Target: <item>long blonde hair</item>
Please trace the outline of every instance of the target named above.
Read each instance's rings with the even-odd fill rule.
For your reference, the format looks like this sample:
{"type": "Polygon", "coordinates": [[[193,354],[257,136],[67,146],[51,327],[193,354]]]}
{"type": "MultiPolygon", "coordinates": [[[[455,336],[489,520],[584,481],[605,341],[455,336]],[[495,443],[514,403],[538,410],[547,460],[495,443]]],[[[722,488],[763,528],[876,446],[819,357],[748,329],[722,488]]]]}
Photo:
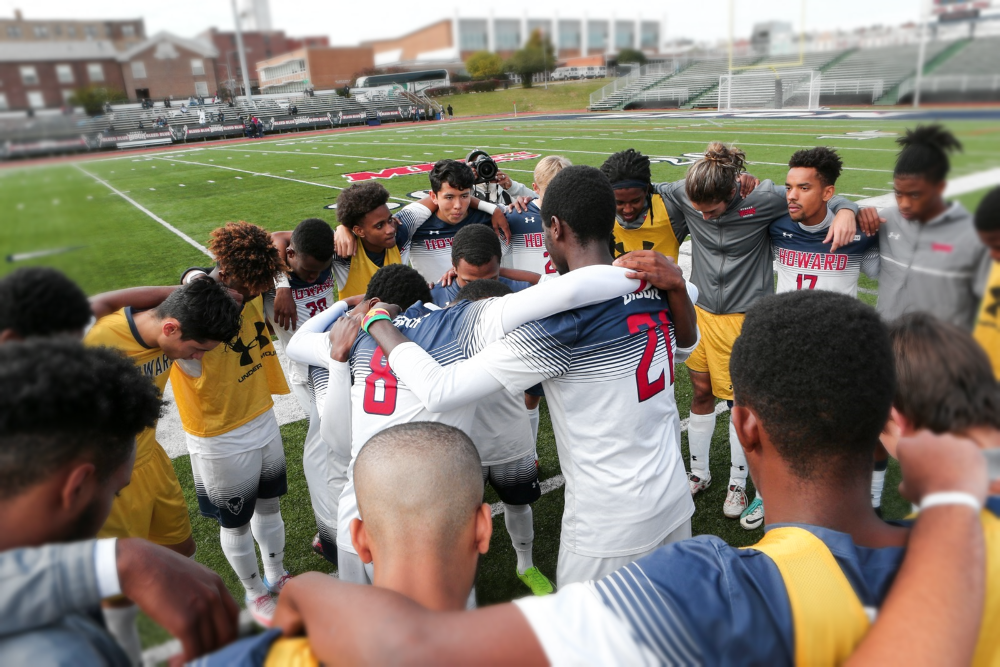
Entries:
{"type": "Polygon", "coordinates": [[[746,155],[743,151],[719,142],[713,142],[708,145],[703,157],[688,169],[685,185],[686,193],[690,202],[712,204],[729,200],[737,183],[738,176],[745,170],[746,155]]]}

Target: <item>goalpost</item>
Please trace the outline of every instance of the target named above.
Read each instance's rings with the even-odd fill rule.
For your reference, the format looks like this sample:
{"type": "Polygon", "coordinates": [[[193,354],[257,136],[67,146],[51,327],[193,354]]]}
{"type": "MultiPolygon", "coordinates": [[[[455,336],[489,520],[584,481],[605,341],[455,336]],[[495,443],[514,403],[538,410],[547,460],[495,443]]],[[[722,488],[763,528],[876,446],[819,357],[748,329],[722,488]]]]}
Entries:
{"type": "Polygon", "coordinates": [[[729,111],[751,109],[802,109],[813,110],[819,108],[821,81],[820,71],[805,69],[775,69],[771,71],[760,70],[720,75],[718,91],[718,110],[729,111]]]}

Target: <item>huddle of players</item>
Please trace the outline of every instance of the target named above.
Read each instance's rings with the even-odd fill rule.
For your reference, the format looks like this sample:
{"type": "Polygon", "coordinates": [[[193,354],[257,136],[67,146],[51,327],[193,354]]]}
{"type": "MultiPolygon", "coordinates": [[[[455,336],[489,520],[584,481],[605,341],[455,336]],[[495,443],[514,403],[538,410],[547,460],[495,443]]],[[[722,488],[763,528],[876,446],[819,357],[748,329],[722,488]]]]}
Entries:
{"type": "MultiPolygon", "coordinates": [[[[192,458],[201,512],[220,521],[223,550],[247,589],[247,606],[265,624],[274,610],[272,597],[289,579],[281,563],[285,535],[277,498],[285,492],[284,457],[269,395],[288,391],[266,332],[261,297],[277,271],[290,269],[266,308],[291,356],[315,368],[291,368],[292,388],[310,416],[306,471],[325,556],[339,552],[342,579],[370,580],[356,552],[352,468],[368,437],[392,425],[425,420],[448,423],[472,434],[483,463],[483,477],[499,489],[518,559],[518,575],[538,594],[552,587],[531,563],[531,502],[539,497],[530,434],[518,392],[543,382],[548,397],[568,491],[557,576],[560,585],[598,579],[667,543],[690,537],[691,494],[680,494],[679,419],[673,399],[673,363],[688,355],[696,392],[691,423],[692,494],[708,485],[695,444],[698,391],[728,385],[728,357],[748,305],[772,289],[769,235],[779,270],[779,289],[817,288],[856,293],[858,268],[874,273],[873,241],[856,233],[852,215],[848,234],[829,238],[850,240],[840,257],[821,247],[835,215],[826,209],[841,165],[832,150],[816,149],[792,156],[787,196],[766,180],[745,198],[733,190],[743,162],[741,153],[714,144],[682,183],[649,186],[649,162],[632,150],[613,155],[601,169],[570,168],[560,181],[550,225],[542,225],[541,198],[509,219],[515,265],[568,275],[513,297],[480,301],[507,292],[502,284],[468,282],[468,268],[477,278],[500,277],[496,237],[480,224],[496,216],[469,211],[471,178],[459,163],[445,161],[431,174],[433,196],[390,217],[384,188],[373,184],[351,187],[340,197],[337,218],[360,242],[351,258],[334,258],[329,226],[318,220],[305,221],[292,233],[273,235],[245,223],[227,225],[212,234],[217,267],[185,273],[186,284],[154,310],[165,294],[147,288],[102,296],[107,312],[88,333],[88,343],[121,348],[161,389],[170,371],[192,458]],[[708,286],[692,296],[676,269],[641,251],[624,261],[658,289],[640,289],[619,269],[595,270],[610,260],[606,226],[597,223],[608,179],[617,205],[614,252],[653,247],[674,255],[688,232],[694,240],[694,284],[708,286]],[[442,235],[454,235],[453,264],[459,290],[446,310],[429,310],[426,280],[403,266],[404,254],[416,240],[424,242],[410,260],[432,280],[444,272],[442,235]],[[404,310],[418,300],[425,304],[396,322],[406,337],[377,317],[360,337],[357,323],[377,298],[404,310]],[[333,272],[342,289],[364,275],[367,294],[358,309],[333,308],[333,272]],[[590,414],[644,414],[626,427],[611,423],[606,433],[574,414],[585,406],[590,414]],[[753,249],[748,260],[727,271],[714,265],[723,246],[753,249]],[[170,300],[192,302],[214,295],[214,309],[169,310],[170,300]],[[294,337],[280,324],[290,295],[300,330],[294,337]],[[259,578],[253,539],[261,546],[266,576],[259,578]],[[315,378],[325,365],[327,387],[319,391],[315,378]],[[434,366],[470,359],[445,373],[434,366]],[[211,328],[211,334],[184,336],[199,326],[211,328]],[[213,282],[231,289],[208,291],[213,282]],[[310,351],[295,355],[296,342],[310,351]],[[645,207],[635,193],[645,188],[645,207]],[[623,384],[612,392],[603,382],[623,384]]],[[[179,486],[151,429],[140,438],[131,506],[119,497],[104,533],[147,536],[190,556],[194,548],[179,486]]],[[[734,456],[727,517],[733,495],[748,528],[763,522],[762,506],[745,506],[746,462],[733,424],[734,456]]],[[[540,196],[566,160],[547,157],[535,172],[540,196]]]]}

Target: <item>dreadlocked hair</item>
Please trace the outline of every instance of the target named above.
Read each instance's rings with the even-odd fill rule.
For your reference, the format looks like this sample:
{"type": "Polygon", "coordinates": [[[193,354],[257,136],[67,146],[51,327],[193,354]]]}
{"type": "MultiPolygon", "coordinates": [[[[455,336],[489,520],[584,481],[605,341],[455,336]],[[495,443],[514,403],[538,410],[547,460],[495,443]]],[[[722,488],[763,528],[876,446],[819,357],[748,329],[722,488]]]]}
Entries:
{"type": "Polygon", "coordinates": [[[651,170],[649,158],[634,149],[630,148],[613,154],[607,158],[599,169],[613,185],[625,181],[639,181],[647,184],[651,183],[651,170]]]}
{"type": "Polygon", "coordinates": [[[278,251],[272,242],[271,236],[266,230],[256,225],[241,221],[228,223],[212,232],[209,249],[216,258],[221,271],[254,294],[261,294],[273,288],[275,275],[288,270],[278,251]]]}
{"type": "Polygon", "coordinates": [[[932,182],[941,182],[945,179],[950,168],[950,164],[947,154],[953,151],[962,151],[962,145],[953,134],[939,124],[918,127],[908,131],[896,141],[903,148],[899,153],[894,171],[894,176],[921,176],[932,182]]]}
{"type": "Polygon", "coordinates": [[[703,157],[690,167],[686,175],[685,190],[690,202],[711,204],[729,200],[737,186],[737,179],[745,169],[746,156],[742,150],[727,146],[720,142],[713,142],[708,145],[703,157]]]}

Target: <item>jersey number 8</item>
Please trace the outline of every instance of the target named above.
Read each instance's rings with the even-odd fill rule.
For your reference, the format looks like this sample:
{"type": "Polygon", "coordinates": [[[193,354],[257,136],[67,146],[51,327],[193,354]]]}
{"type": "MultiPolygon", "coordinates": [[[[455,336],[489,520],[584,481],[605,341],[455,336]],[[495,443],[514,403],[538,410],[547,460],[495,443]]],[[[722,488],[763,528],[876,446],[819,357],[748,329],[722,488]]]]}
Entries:
{"type": "Polygon", "coordinates": [[[667,364],[670,374],[670,385],[674,384],[673,352],[669,336],[669,318],[666,311],[659,311],[656,315],[658,322],[653,320],[653,313],[641,313],[630,315],[627,319],[628,328],[630,333],[635,334],[645,329],[647,337],[646,345],[636,371],[637,390],[639,402],[643,402],[663,391],[666,386],[663,370],[655,380],[650,381],[649,375],[657,346],[662,335],[667,354],[667,364]]]}
{"type": "Polygon", "coordinates": [[[391,370],[381,348],[376,348],[369,363],[371,372],[365,379],[365,389],[363,403],[363,408],[366,413],[377,415],[391,415],[395,411],[397,394],[397,379],[391,370]]]}

